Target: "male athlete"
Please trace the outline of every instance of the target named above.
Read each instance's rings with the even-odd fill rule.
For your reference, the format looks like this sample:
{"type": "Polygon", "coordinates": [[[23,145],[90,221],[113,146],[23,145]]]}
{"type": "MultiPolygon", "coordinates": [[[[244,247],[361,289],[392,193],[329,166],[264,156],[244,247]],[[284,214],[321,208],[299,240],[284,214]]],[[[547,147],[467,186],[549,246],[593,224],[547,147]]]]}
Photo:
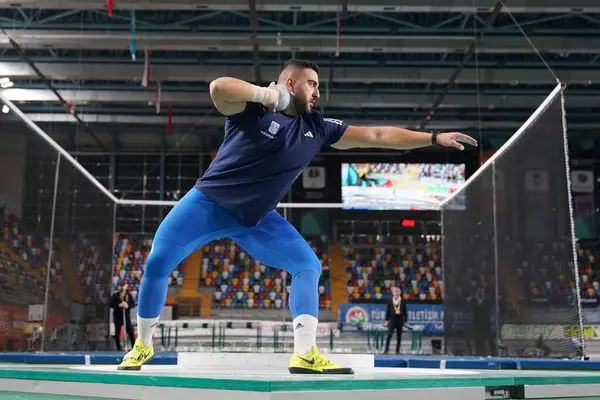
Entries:
{"type": "Polygon", "coordinates": [[[341,120],[327,119],[312,109],[319,97],[319,68],[313,63],[301,60],[290,60],[283,65],[277,81],[292,95],[289,104],[282,112],[276,112],[280,99],[280,92],[273,82],[267,89],[230,77],[219,78],[210,83],[210,94],[216,108],[225,116],[225,138],[214,160],[195,186],[177,203],[158,228],[146,265],[138,300],[138,338],[134,347],[124,358],[119,369],[136,370],[153,357],[152,337],[167,296],[167,282],[170,272],[190,254],[205,244],[218,238],[229,237],[261,263],[286,270],[293,277],[288,303],[294,320],[294,351],[289,366],[290,373],[311,374],[354,374],[353,370],[337,365],[319,353],[315,343],[318,318],[318,283],[321,272],[321,263],[311,248],[293,226],[275,211],[276,206],[318,151],[327,146],[342,149],[365,147],[408,149],[423,147],[433,144],[464,149],[460,142],[477,145],[474,139],[460,133],[431,134],[392,127],[370,127],[350,126],[341,120]]]}

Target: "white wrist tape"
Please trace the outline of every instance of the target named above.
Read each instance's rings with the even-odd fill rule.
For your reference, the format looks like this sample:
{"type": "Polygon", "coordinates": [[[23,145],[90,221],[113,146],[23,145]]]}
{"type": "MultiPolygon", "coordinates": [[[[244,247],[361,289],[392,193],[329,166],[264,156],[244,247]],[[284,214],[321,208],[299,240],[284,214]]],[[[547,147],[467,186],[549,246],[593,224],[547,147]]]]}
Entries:
{"type": "Polygon", "coordinates": [[[258,87],[260,86],[253,85],[253,96],[251,100],[252,102],[256,102],[265,105],[270,104],[274,104],[278,99],[278,92],[275,90],[263,87],[258,87]]]}

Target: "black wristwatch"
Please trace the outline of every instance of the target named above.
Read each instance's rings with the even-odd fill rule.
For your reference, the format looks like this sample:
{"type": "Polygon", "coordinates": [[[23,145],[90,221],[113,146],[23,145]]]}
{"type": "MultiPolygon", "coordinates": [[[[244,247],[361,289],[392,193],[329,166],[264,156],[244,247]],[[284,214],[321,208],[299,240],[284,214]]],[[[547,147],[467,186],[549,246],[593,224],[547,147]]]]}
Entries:
{"type": "Polygon", "coordinates": [[[436,145],[437,143],[437,137],[438,133],[436,132],[432,132],[432,145],[436,145]]]}

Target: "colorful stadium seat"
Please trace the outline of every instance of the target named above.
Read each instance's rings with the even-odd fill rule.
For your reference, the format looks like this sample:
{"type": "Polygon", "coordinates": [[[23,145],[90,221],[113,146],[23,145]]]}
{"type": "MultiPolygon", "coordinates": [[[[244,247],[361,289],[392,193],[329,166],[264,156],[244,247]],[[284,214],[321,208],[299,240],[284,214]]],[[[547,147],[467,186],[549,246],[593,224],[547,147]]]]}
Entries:
{"type": "Polygon", "coordinates": [[[439,242],[423,243],[412,237],[396,236],[353,235],[343,237],[344,253],[348,286],[349,301],[391,298],[391,288],[395,286],[400,287],[406,300],[436,300],[442,297],[444,286],[440,284],[443,278],[439,246],[439,242]]]}
{"type": "MultiPolygon", "coordinates": [[[[234,242],[228,239],[220,239],[204,246],[202,250],[202,259],[201,274],[202,284],[207,287],[216,287],[213,306],[222,307],[274,308],[279,309],[286,306],[291,283],[291,279],[286,271],[267,266],[254,259],[234,242]]],[[[320,237],[308,237],[307,240],[321,261],[322,265],[322,273],[319,284],[319,304],[321,308],[331,308],[331,303],[329,265],[329,259],[324,249],[325,241],[320,237]]]]}

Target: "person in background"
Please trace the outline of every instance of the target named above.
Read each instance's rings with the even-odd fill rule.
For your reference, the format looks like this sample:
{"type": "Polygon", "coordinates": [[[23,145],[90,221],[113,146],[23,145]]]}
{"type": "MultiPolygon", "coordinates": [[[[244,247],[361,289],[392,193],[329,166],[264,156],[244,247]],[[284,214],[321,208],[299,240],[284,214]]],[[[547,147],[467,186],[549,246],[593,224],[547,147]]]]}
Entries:
{"type": "Polygon", "coordinates": [[[132,295],[127,291],[127,285],[119,284],[116,292],[111,296],[110,306],[113,310],[113,319],[115,330],[115,335],[114,337],[117,350],[122,351],[120,339],[120,333],[121,329],[125,324],[125,329],[131,343],[131,347],[133,348],[135,341],[134,329],[131,321],[130,312],[136,305],[132,295]]]}
{"type": "Polygon", "coordinates": [[[495,327],[492,326],[492,318],[495,313],[492,302],[486,295],[485,289],[478,286],[475,297],[471,299],[470,303],[473,317],[473,330],[475,337],[475,345],[476,355],[481,356],[496,356],[496,340],[495,327]]]}
{"type": "Polygon", "coordinates": [[[395,329],[397,332],[396,355],[400,353],[402,330],[407,321],[406,305],[402,299],[400,288],[394,287],[392,290],[393,296],[391,302],[387,304],[386,313],[386,318],[385,325],[388,329],[384,354],[388,354],[391,339],[395,329]]]}

